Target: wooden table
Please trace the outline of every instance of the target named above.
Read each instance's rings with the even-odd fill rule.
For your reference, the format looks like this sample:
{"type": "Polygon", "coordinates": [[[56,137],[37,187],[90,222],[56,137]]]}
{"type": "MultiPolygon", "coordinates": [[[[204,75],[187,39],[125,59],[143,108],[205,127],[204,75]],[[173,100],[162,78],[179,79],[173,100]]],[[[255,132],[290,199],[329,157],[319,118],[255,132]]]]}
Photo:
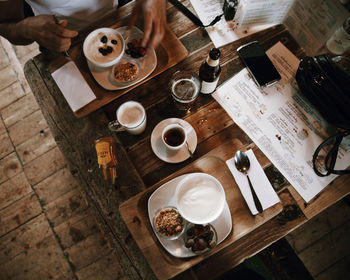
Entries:
{"type": "MultiPolygon", "coordinates": [[[[131,279],[140,278],[169,278],[174,277],[187,279],[196,277],[204,279],[214,278],[270,245],[336,202],[349,193],[350,176],[341,176],[332,183],[311,202],[306,205],[300,196],[212,97],[200,96],[191,112],[184,114],[174,108],[168,89],[168,83],[172,74],[178,70],[191,70],[198,73],[199,67],[213,46],[206,32],[195,26],[174,7],[169,3],[167,9],[169,26],[188,51],[188,57],[105,106],[79,119],[73,114],[50,74],[53,62],[64,59],[63,56],[42,54],[27,62],[25,66],[25,74],[59,147],[67,159],[72,173],[79,183],[88,202],[94,210],[98,222],[110,243],[116,252],[127,277],[131,279]],[[159,270],[152,271],[154,260],[146,260],[122,219],[119,208],[122,203],[147,192],[149,188],[154,188],[177,174],[181,174],[197,161],[201,160],[214,149],[229,149],[227,143],[234,143],[236,149],[253,148],[258,159],[279,195],[283,209],[279,213],[250,232],[229,244],[218,248],[213,254],[190,259],[176,259],[164,253],[164,257],[168,263],[159,270]],[[178,164],[171,164],[160,161],[153,153],[150,144],[150,135],[154,126],[162,120],[171,117],[177,117],[185,119],[194,127],[198,137],[198,144],[194,158],[178,164]],[[114,119],[116,107],[128,100],[140,101],[147,110],[148,122],[146,131],[138,137],[124,133],[114,134],[107,129],[107,121],[114,119]],[[95,139],[113,135],[117,140],[117,156],[119,164],[117,185],[113,187],[106,185],[98,168],[94,143],[95,139]]],[[[279,25],[232,43],[220,48],[222,54],[221,58],[222,72],[219,84],[223,82],[243,68],[235,50],[239,46],[252,40],[259,40],[266,50],[280,40],[300,58],[304,53],[283,26],[279,25]]],[[[111,26],[115,24],[116,18],[121,19],[130,13],[132,5],[128,4],[81,34],[76,44],[79,45],[88,31],[100,26],[111,26]]],[[[142,221],[136,212],[133,224],[142,221]]],[[[185,6],[190,7],[189,1],[184,1],[185,6]]],[[[157,242],[154,237],[152,242],[157,242]]]]}

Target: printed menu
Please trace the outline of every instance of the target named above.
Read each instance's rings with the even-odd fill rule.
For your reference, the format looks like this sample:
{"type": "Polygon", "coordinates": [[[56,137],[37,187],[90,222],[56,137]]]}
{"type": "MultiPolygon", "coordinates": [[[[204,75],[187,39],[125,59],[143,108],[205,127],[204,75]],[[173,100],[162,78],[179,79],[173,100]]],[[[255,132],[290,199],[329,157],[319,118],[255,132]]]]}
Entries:
{"type": "MultiPolygon", "coordinates": [[[[349,13],[341,4],[339,0],[311,0],[307,1],[303,0],[240,0],[235,18],[230,21],[226,21],[223,16],[218,23],[211,27],[205,28],[215,47],[220,47],[256,32],[278,24],[283,24],[289,31],[301,47],[305,49],[307,55],[314,56],[324,45],[327,40],[349,15],[349,13]]],[[[210,23],[216,16],[223,13],[223,6],[224,0],[190,0],[190,1],[198,16],[205,25],[210,23]]]]}
{"type": "MultiPolygon", "coordinates": [[[[257,86],[251,77],[246,68],[230,79],[217,89],[213,96],[237,124],[254,142],[305,200],[307,203],[331,182],[337,176],[320,177],[315,174],[312,167],[312,157],[315,150],[321,142],[334,132],[335,128],[328,124],[298,91],[294,77],[299,64],[299,59],[292,54],[283,44],[279,42],[266,52],[280,73],[282,78],[280,82],[262,91],[257,86]]],[[[348,167],[350,163],[350,136],[343,140],[338,156],[336,169],[343,169],[348,167]]]]}

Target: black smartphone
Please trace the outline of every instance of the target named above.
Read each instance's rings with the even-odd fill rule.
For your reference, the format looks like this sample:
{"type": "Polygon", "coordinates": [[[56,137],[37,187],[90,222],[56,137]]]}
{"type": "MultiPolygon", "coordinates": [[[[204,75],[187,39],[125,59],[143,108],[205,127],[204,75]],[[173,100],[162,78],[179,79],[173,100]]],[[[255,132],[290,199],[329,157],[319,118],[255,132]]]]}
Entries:
{"type": "Polygon", "coordinates": [[[282,78],[279,73],[269,58],[266,54],[263,48],[258,41],[253,41],[238,48],[237,52],[255,81],[261,88],[270,86],[274,84],[282,78]]]}

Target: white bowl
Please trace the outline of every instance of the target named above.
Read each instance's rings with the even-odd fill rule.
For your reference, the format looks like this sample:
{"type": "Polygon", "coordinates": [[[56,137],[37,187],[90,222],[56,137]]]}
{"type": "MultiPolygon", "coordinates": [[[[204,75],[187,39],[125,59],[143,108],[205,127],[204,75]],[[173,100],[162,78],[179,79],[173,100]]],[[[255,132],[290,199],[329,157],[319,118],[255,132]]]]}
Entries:
{"type": "Polygon", "coordinates": [[[175,192],[175,198],[177,207],[182,217],[194,224],[204,224],[211,223],[219,217],[224,208],[226,199],[224,190],[220,182],[214,177],[205,173],[191,173],[179,182],[175,192]]]}
{"type": "Polygon", "coordinates": [[[86,58],[93,64],[100,67],[109,67],[119,62],[122,57],[124,53],[125,47],[125,42],[121,34],[116,30],[112,28],[100,28],[91,32],[85,39],[83,45],[83,52],[86,58]],[[102,43],[99,38],[105,35],[108,37],[113,37],[113,39],[117,39],[118,44],[115,45],[108,41],[108,43],[102,43]],[[112,53],[108,54],[104,56],[99,52],[99,48],[105,48],[107,45],[112,47],[113,49],[112,53]]]}

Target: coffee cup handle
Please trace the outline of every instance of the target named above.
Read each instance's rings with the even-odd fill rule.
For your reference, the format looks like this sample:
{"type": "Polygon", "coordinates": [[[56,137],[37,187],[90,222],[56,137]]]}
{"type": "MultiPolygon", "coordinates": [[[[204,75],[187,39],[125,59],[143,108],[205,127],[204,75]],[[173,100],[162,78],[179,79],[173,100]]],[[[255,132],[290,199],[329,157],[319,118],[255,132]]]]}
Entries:
{"type": "Polygon", "coordinates": [[[127,129],[116,120],[112,121],[108,123],[108,128],[112,131],[124,131],[127,129]]]}

